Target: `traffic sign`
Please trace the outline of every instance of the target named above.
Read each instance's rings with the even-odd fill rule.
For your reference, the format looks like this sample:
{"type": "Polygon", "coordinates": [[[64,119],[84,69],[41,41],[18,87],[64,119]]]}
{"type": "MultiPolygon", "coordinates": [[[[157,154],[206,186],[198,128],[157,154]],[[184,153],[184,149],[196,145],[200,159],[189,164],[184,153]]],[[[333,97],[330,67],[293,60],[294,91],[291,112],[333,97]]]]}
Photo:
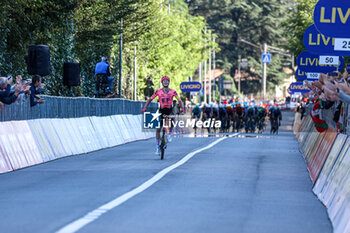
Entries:
{"type": "Polygon", "coordinates": [[[269,53],[263,53],[262,56],[262,63],[271,63],[271,54],[269,53]]]}

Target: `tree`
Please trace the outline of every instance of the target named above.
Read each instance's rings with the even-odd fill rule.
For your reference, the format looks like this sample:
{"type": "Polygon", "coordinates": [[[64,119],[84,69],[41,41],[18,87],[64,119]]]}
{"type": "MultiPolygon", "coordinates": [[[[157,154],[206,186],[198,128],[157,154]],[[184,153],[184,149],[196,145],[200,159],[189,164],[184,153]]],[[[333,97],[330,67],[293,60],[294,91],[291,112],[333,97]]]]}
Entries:
{"type": "MultiPolygon", "coordinates": [[[[291,3],[280,0],[227,0],[223,1],[207,0],[188,0],[190,11],[195,15],[200,15],[205,16],[207,21],[210,26],[215,28],[215,31],[218,35],[218,43],[222,52],[217,55],[218,66],[222,68],[232,76],[235,74],[235,69],[238,65],[238,55],[249,58],[249,63],[254,66],[255,72],[250,73],[256,77],[261,77],[261,65],[260,60],[262,51],[238,42],[241,39],[245,39],[261,46],[264,43],[278,47],[283,47],[287,45],[287,41],[285,37],[285,30],[281,27],[283,20],[287,17],[291,3]]],[[[276,84],[281,82],[287,76],[282,72],[282,66],[279,55],[275,55],[272,63],[268,67],[267,84],[270,89],[276,84]]],[[[254,83],[254,85],[247,86],[246,93],[252,92],[257,93],[258,89],[251,88],[256,87],[258,83],[254,83]]]]}
{"type": "MultiPolygon", "coordinates": [[[[27,1],[23,0],[4,0],[0,12],[5,20],[0,22],[0,58],[2,75],[11,74],[27,74],[24,59],[27,53],[28,44],[44,44],[49,45],[51,54],[51,74],[43,79],[47,89],[46,94],[55,95],[66,95],[71,94],[62,84],[63,62],[68,61],[75,61],[81,63],[82,86],[73,89],[73,95],[93,96],[94,92],[94,68],[101,56],[107,56],[111,58],[112,75],[118,75],[120,33],[121,20],[123,20],[123,54],[122,59],[123,65],[122,97],[131,98],[134,51],[135,45],[137,49],[138,68],[137,73],[139,74],[138,85],[141,91],[138,96],[142,98],[142,90],[148,77],[154,77],[155,85],[159,84],[158,78],[164,75],[172,76],[172,86],[178,90],[179,83],[194,73],[199,62],[205,59],[204,38],[203,32],[206,25],[204,17],[194,17],[190,15],[185,2],[178,0],[171,7],[171,14],[167,15],[168,9],[162,4],[162,0],[64,0],[60,1],[46,0],[27,1]]],[[[210,46],[214,46],[213,42],[210,46]]]]}
{"type": "Polygon", "coordinates": [[[286,29],[286,33],[288,41],[288,45],[287,46],[290,51],[294,53],[296,58],[301,52],[306,50],[303,44],[303,37],[304,33],[309,26],[313,23],[313,14],[315,6],[318,0],[297,0],[293,11],[286,20],[283,24],[284,28],[286,29]]]}

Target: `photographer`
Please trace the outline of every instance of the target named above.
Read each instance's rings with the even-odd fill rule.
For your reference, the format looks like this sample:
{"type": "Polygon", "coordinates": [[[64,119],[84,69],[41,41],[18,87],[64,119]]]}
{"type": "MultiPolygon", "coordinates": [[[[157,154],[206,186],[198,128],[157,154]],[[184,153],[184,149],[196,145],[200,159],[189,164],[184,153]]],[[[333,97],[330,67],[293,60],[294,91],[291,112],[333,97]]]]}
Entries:
{"type": "Polygon", "coordinates": [[[95,85],[96,91],[96,95],[98,95],[99,89],[100,88],[99,85],[98,75],[102,75],[107,77],[108,83],[107,91],[110,93],[112,93],[111,91],[113,87],[113,83],[114,79],[111,75],[110,69],[110,65],[107,57],[103,56],[101,59],[101,62],[97,63],[95,67],[95,73],[96,87],[95,85]]]}

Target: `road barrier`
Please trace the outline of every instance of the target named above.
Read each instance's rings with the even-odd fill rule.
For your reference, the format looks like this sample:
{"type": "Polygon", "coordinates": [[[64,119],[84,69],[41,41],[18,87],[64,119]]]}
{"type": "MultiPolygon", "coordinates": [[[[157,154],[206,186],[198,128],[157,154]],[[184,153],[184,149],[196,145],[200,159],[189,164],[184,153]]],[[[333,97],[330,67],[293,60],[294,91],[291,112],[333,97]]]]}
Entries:
{"type": "Polygon", "coordinates": [[[1,144],[0,142],[0,173],[4,173],[7,172],[12,171],[11,165],[10,164],[5,153],[4,148],[1,144]]]}
{"type": "MultiPolygon", "coordinates": [[[[128,114],[136,115],[141,114],[141,110],[145,103],[144,101],[135,101],[123,99],[103,99],[80,97],[64,97],[42,96],[45,100],[45,104],[39,104],[33,107],[30,107],[29,99],[20,100],[10,105],[4,105],[0,112],[0,121],[11,121],[26,120],[46,118],[77,118],[95,116],[106,116],[128,114]]],[[[154,110],[158,107],[158,103],[150,103],[148,110],[154,110]]]]}
{"type": "MultiPolygon", "coordinates": [[[[0,173],[6,172],[68,156],[86,153],[123,144],[129,142],[154,137],[155,133],[152,131],[143,131],[141,121],[142,121],[141,110],[145,103],[144,101],[134,101],[122,99],[106,99],[58,97],[44,96],[45,104],[30,107],[29,100],[24,100],[18,101],[11,105],[7,105],[2,108],[0,112],[0,173]]],[[[158,107],[158,103],[150,103],[148,110],[154,111],[158,107]]]]}
{"type": "Polygon", "coordinates": [[[307,163],[308,169],[310,173],[310,177],[314,184],[313,191],[327,208],[329,217],[332,222],[335,233],[350,232],[350,152],[350,138],[346,135],[337,133],[337,132],[334,128],[330,127],[323,133],[318,133],[315,129],[314,125],[310,117],[305,117],[302,122],[295,122],[296,135],[300,144],[300,149],[307,163]]]}
{"type": "Polygon", "coordinates": [[[99,117],[95,116],[78,118],[55,119],[39,119],[23,121],[0,122],[0,173],[6,172],[49,161],[67,156],[87,153],[101,149],[115,146],[129,142],[150,138],[154,136],[154,132],[150,131],[143,131],[141,122],[142,118],[141,115],[134,115],[129,114],[125,115],[103,116],[99,117]]]}

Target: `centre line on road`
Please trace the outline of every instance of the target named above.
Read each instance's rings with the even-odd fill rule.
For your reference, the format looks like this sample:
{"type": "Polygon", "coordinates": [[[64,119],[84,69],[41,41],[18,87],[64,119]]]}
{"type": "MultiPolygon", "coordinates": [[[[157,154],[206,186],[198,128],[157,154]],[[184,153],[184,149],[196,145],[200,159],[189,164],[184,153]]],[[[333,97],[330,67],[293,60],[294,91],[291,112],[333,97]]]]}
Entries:
{"type": "MultiPolygon", "coordinates": [[[[126,193],[90,212],[84,216],[74,221],[55,232],[58,233],[74,233],[76,232],[88,224],[96,220],[101,216],[109,211],[125,202],[131,198],[142,192],[164,177],[166,174],[185,163],[195,155],[214,146],[220,142],[226,139],[226,136],[213,142],[207,146],[192,152],[188,154],[178,162],[164,169],[158,173],[153,177],[138,187],[126,193]]],[[[239,135],[237,133],[233,135],[239,135]]]]}

